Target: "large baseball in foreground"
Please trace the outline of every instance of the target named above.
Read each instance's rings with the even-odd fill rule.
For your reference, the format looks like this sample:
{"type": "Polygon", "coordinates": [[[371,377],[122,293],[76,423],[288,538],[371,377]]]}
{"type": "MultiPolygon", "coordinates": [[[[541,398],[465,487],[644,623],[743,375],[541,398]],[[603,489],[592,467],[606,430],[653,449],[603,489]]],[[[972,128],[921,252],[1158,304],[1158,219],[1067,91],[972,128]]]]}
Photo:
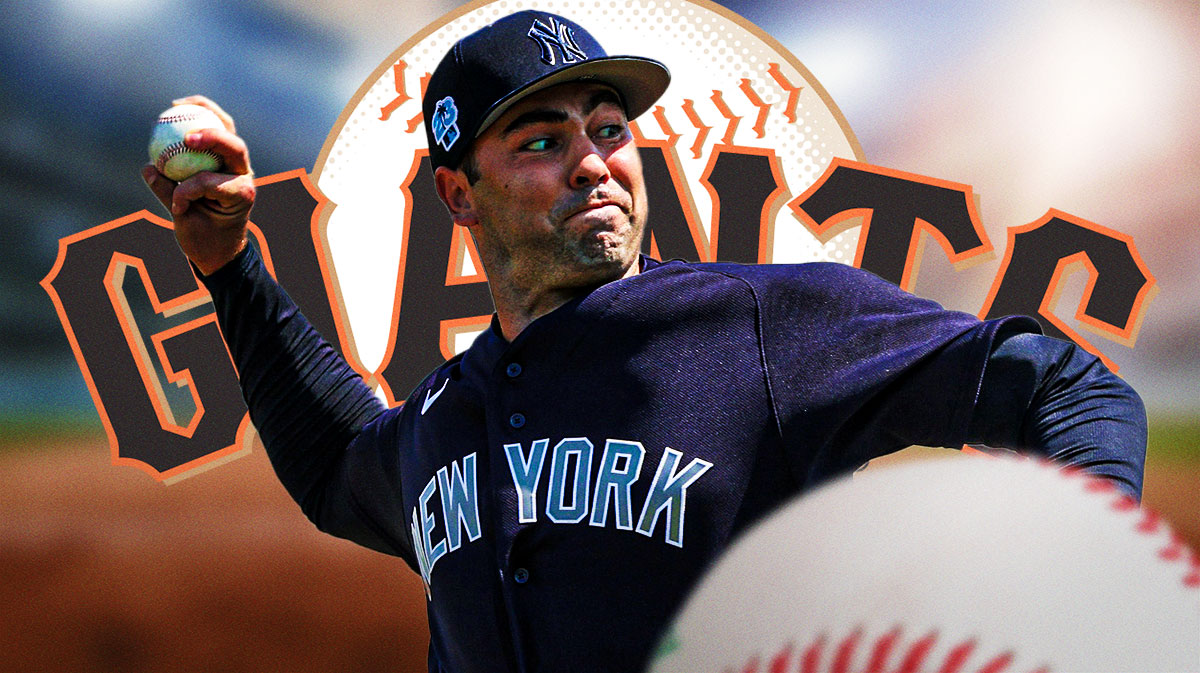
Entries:
{"type": "Polygon", "coordinates": [[[182,181],[201,171],[218,171],[222,165],[219,157],[212,151],[198,151],[187,148],[184,144],[184,139],[188,133],[206,128],[224,128],[220,118],[210,110],[199,105],[183,104],[171,107],[160,114],[153,127],[149,147],[150,160],[163,175],[177,182],[182,181]]]}
{"type": "Polygon", "coordinates": [[[1027,460],[966,457],[955,460],[922,462],[871,471],[824,486],[790,504],[742,537],[706,576],[663,639],[652,665],[652,671],[817,672],[916,671],[1003,672],[1200,671],[1200,568],[1195,557],[1158,518],[1103,482],[1027,460]]]}

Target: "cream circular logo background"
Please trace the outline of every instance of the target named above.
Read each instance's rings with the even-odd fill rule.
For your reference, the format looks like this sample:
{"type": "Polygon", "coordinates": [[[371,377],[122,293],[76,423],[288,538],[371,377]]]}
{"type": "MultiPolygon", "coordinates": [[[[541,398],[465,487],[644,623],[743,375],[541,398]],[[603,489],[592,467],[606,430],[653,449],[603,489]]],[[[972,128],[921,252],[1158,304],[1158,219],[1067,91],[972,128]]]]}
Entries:
{"type": "MultiPolygon", "coordinates": [[[[799,60],[768,35],[738,15],[710,2],[677,0],[525,1],[502,0],[469,4],[427,27],[391,54],[363,84],[331,132],[313,171],[315,182],[332,204],[323,214],[326,239],[359,361],[370,370],[385,358],[408,208],[402,186],[413,170],[415,156],[428,150],[421,112],[422,82],[456,40],[510,13],[526,9],[546,10],[572,19],[592,33],[610,55],[630,54],[655,58],[668,66],[673,82],[654,108],[635,121],[635,136],[640,142],[669,143],[668,158],[680,180],[680,200],[691,209],[704,238],[712,233],[713,196],[701,180],[717,146],[773,150],[785,189],[774,201],[764,255],[768,262],[831,261],[853,263],[859,229],[850,229],[822,243],[783,204],[812,185],[835,157],[861,160],[858,143],[832,100],[799,60]]],[[[468,347],[474,332],[459,336],[453,346],[458,352],[468,347]]],[[[670,195],[649,194],[650,222],[654,221],[655,203],[670,195]]],[[[723,226],[760,227],[760,222],[731,222],[723,226]]],[[[468,256],[463,274],[474,273],[468,256]]],[[[402,305],[421,298],[404,296],[402,305]]]]}

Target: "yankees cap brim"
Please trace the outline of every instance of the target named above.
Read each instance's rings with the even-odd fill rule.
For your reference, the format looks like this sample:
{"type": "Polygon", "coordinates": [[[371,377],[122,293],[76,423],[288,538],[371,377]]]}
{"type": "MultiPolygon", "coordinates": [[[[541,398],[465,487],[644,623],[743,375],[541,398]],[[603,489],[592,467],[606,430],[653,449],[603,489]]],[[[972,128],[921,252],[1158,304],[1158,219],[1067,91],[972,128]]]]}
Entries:
{"type": "Polygon", "coordinates": [[[620,95],[625,105],[628,120],[633,120],[651,108],[667,89],[671,76],[665,65],[653,59],[633,56],[606,56],[563,67],[512,92],[496,103],[486,112],[474,137],[478,137],[509,109],[527,96],[559,84],[580,81],[594,81],[612,86],[620,95]]]}

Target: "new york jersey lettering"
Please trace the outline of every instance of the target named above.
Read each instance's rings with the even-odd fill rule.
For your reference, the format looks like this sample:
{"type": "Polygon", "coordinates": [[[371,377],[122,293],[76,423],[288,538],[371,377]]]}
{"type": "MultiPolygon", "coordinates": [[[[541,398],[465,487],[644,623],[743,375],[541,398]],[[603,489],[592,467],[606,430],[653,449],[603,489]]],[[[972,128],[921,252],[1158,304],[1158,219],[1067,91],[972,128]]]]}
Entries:
{"type": "MultiPolygon", "coordinates": [[[[617,530],[635,530],[632,486],[640,478],[646,451],[640,442],[608,438],[601,455],[593,489],[591,483],[595,449],[592,440],[577,437],[562,439],[551,451],[549,438],[532,441],[527,452],[522,444],[505,444],[504,449],[517,497],[519,523],[537,523],[539,514],[537,494],[548,452],[550,467],[543,513],[548,521],[558,524],[579,524],[585,522],[592,527],[607,527],[610,521],[617,530]]],[[[712,463],[695,457],[680,469],[684,457],[681,452],[667,447],[658,465],[646,498],[638,511],[636,531],[649,537],[653,536],[659,519],[665,517],[664,541],[676,547],[683,547],[687,490],[712,467],[712,463]]]]}
{"type": "Polygon", "coordinates": [[[668,522],[666,528],[666,541],[674,546],[682,547],[686,497],[686,490],[713,465],[709,462],[694,458],[683,470],[676,473],[675,469],[684,454],[667,447],[659,464],[651,490],[643,507],[637,528],[638,533],[652,537],[659,515],[665,510],[668,514],[668,522]]]}
{"type": "Polygon", "coordinates": [[[482,536],[478,503],[476,453],[461,458],[461,468],[457,460],[438,469],[425,485],[411,514],[410,533],[427,596],[431,593],[432,572],[438,560],[461,547],[464,528],[471,543],[482,536]],[[440,520],[433,508],[440,503],[440,520]]]}

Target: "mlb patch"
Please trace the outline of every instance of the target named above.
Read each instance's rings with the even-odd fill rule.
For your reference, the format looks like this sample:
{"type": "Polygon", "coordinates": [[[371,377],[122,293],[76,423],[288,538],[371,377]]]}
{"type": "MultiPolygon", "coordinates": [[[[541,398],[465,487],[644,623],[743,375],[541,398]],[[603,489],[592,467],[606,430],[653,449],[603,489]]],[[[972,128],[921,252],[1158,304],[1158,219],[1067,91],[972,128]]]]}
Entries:
{"type": "Polygon", "coordinates": [[[458,112],[453,97],[448,96],[437,102],[431,123],[435,141],[448,152],[461,135],[457,126],[458,112]]]}

